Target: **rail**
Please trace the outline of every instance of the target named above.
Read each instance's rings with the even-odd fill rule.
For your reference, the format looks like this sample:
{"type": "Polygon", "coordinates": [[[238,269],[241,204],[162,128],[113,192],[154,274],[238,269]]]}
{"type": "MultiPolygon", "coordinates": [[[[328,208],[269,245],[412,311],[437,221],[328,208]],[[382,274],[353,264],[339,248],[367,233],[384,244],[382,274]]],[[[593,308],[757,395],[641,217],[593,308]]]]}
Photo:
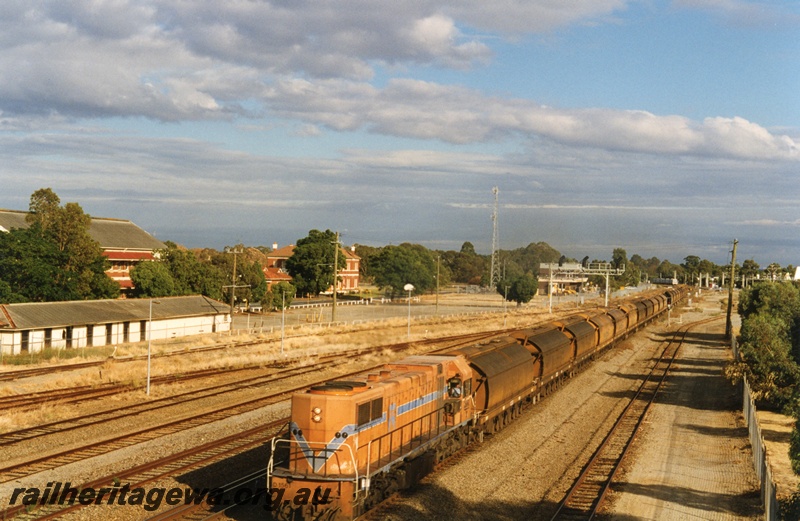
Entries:
{"type": "Polygon", "coordinates": [[[671,366],[689,330],[694,327],[720,318],[712,317],[685,326],[668,344],[632,399],[559,506],[552,520],[585,519],[592,520],[602,503],[619,467],[626,455],[641,425],[667,377],[671,366]]]}

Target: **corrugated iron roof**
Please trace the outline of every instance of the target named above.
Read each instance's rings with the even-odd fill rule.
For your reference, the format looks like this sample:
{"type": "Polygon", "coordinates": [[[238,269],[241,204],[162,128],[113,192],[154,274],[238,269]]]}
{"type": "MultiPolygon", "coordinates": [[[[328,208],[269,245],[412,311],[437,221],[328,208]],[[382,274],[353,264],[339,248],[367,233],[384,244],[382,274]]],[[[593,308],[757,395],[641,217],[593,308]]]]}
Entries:
{"type": "MultiPolygon", "coordinates": [[[[148,250],[165,249],[166,245],[130,221],[118,219],[92,217],[89,232],[90,236],[100,244],[101,248],[122,250],[126,249],[141,250],[148,250]]],[[[25,216],[30,212],[9,210],[0,210],[0,231],[9,231],[14,228],[27,228],[29,224],[25,220],[25,216]]]]}
{"type": "MultiPolygon", "coordinates": [[[[150,299],[97,300],[38,303],[20,303],[0,305],[0,328],[20,330],[39,329],[94,324],[117,323],[148,320],[150,316],[150,299]]],[[[201,295],[190,296],[168,297],[152,299],[152,318],[160,320],[173,318],[212,315],[228,313],[230,309],[228,305],[201,295]]]]}

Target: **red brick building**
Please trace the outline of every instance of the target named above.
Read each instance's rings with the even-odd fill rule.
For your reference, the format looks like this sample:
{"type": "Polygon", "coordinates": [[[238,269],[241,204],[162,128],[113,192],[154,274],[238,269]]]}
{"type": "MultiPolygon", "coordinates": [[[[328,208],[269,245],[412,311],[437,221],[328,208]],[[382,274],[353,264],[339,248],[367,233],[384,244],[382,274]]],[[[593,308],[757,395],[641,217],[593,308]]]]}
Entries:
{"type": "MultiPolygon", "coordinates": [[[[133,285],[130,275],[131,268],[142,261],[155,259],[157,250],[165,249],[166,245],[130,221],[118,219],[92,217],[88,232],[93,239],[98,242],[103,251],[103,255],[109,258],[112,266],[106,273],[109,277],[117,282],[124,294],[132,289],[133,285]]],[[[28,212],[8,210],[0,210],[0,232],[7,232],[14,228],[28,228],[28,223],[24,220],[28,212]]]]}
{"type": "MultiPolygon", "coordinates": [[[[283,281],[291,282],[291,278],[285,270],[285,266],[286,260],[294,254],[295,245],[290,245],[279,248],[277,244],[273,244],[273,251],[267,254],[267,266],[263,269],[269,287],[276,283],[283,281]]],[[[345,268],[338,272],[338,277],[337,292],[342,292],[346,293],[358,291],[359,283],[360,258],[355,253],[355,247],[349,249],[342,247],[339,255],[343,255],[346,261],[345,268]]]]}

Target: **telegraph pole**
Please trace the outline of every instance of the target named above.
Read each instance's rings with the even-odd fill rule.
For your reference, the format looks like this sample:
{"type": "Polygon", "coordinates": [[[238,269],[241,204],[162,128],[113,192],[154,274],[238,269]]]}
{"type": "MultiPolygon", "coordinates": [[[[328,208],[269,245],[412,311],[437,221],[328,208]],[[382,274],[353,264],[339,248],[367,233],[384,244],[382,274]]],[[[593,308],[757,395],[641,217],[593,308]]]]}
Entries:
{"type": "Polygon", "coordinates": [[[339,243],[339,233],[337,230],[336,234],[334,255],[333,271],[334,269],[333,286],[333,294],[332,311],[331,322],[336,322],[337,293],[338,273],[338,265],[339,243]]]}
{"type": "Polygon", "coordinates": [[[738,241],[739,240],[733,239],[732,257],[730,271],[729,289],[728,296],[728,302],[726,318],[726,323],[725,338],[730,340],[732,337],[732,317],[733,297],[735,281],[735,273],[736,253],[738,241]]]}
{"type": "Polygon", "coordinates": [[[440,255],[437,255],[437,265],[436,286],[435,309],[435,314],[438,315],[439,311],[439,294],[440,262],[440,255]]]}
{"type": "Polygon", "coordinates": [[[233,320],[234,308],[235,290],[237,286],[236,274],[237,268],[237,254],[243,252],[235,248],[227,252],[229,253],[233,253],[234,257],[233,271],[232,276],[231,294],[230,303],[230,307],[231,321],[233,320]]]}

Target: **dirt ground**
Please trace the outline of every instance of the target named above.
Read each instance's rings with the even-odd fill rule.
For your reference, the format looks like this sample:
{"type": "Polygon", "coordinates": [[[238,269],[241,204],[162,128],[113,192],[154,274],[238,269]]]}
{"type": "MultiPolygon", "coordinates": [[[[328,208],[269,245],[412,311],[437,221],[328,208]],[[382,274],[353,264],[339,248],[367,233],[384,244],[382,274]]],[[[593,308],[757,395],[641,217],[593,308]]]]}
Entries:
{"type": "MultiPolygon", "coordinates": [[[[731,351],[724,339],[724,319],[691,330],[660,396],[651,411],[643,432],[634,445],[634,457],[628,463],[621,479],[613,486],[612,505],[608,517],[614,521],[683,519],[746,520],[763,518],[759,487],[753,466],[753,457],[741,409],[741,392],[722,377],[722,369],[731,359],[731,351]]],[[[719,313],[718,298],[711,297],[696,303],[705,316],[719,313]]]]}

